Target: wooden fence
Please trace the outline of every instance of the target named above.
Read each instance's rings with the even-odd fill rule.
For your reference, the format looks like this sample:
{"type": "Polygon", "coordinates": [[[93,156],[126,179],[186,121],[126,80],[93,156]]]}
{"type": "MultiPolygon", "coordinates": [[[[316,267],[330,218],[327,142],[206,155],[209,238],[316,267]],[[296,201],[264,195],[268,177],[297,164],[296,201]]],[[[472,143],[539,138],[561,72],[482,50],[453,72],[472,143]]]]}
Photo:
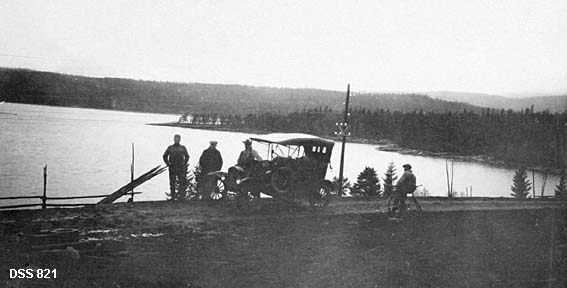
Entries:
{"type": "MultiPolygon", "coordinates": [[[[41,206],[42,209],[46,209],[48,207],[72,207],[96,205],[92,203],[74,203],[56,204],[48,203],[47,200],[56,201],[65,200],[82,199],[86,199],[105,198],[114,194],[103,195],[81,196],[50,197],[47,196],[47,165],[45,165],[43,173],[44,180],[43,191],[43,196],[20,196],[0,197],[0,201],[3,200],[35,199],[40,199],[42,203],[30,204],[26,204],[10,205],[0,206],[0,209],[8,209],[25,208],[32,207],[41,206]]],[[[136,194],[140,194],[143,192],[136,192],[132,189],[128,194],[124,194],[123,196],[130,196],[133,202],[133,196],[136,194]]],[[[132,179],[133,177],[133,172],[132,173],[132,179]]]]}
{"type": "MultiPolygon", "coordinates": [[[[110,196],[111,194],[107,195],[80,196],[56,197],[32,196],[26,196],[4,197],[0,197],[0,200],[5,200],[28,199],[40,199],[42,203],[32,204],[24,204],[14,205],[0,206],[0,209],[11,209],[31,207],[41,206],[43,210],[49,207],[73,207],[94,205],[97,203],[81,203],[55,204],[47,203],[48,200],[55,200],[53,201],[61,200],[84,199],[104,198],[110,196]]],[[[123,196],[130,196],[133,194],[140,194],[143,192],[133,192],[123,196]]]]}

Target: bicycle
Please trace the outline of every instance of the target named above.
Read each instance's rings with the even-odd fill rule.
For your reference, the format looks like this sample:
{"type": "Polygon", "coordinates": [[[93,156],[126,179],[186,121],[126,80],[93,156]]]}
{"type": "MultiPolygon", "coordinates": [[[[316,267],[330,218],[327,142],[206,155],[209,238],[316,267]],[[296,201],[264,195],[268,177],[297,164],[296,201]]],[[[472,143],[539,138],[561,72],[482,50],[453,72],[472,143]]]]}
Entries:
{"type": "Polygon", "coordinates": [[[417,185],[412,191],[407,193],[405,198],[403,199],[397,196],[397,192],[394,190],[391,195],[388,196],[386,203],[388,211],[388,215],[391,217],[396,218],[400,217],[404,214],[414,214],[421,215],[423,211],[422,210],[421,206],[417,200],[414,194],[416,188],[422,185],[417,185]]]}

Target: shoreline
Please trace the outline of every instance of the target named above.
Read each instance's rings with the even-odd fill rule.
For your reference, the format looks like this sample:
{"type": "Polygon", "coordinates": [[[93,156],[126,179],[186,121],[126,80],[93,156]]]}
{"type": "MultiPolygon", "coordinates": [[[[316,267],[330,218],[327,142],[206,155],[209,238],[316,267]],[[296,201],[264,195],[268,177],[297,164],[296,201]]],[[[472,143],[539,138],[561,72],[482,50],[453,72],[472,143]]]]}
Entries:
{"type": "MultiPolygon", "coordinates": [[[[397,153],[405,155],[439,158],[461,162],[479,164],[490,166],[496,168],[517,169],[526,165],[499,160],[489,155],[460,155],[448,152],[434,152],[423,150],[401,147],[393,141],[388,139],[382,139],[376,140],[354,137],[347,137],[347,143],[375,145],[375,149],[379,151],[397,153]]],[[[174,127],[220,131],[235,132],[255,134],[282,133],[278,131],[270,131],[246,128],[238,128],[208,124],[197,124],[171,122],[167,123],[148,123],[147,125],[174,127]]],[[[555,175],[560,168],[556,168],[550,170],[540,166],[526,166],[531,170],[543,173],[547,173],[555,175]]],[[[341,137],[331,136],[333,137],[322,137],[339,142],[342,141],[341,137]]]]}
{"type": "MultiPolygon", "coordinates": [[[[368,144],[377,146],[376,149],[380,151],[397,153],[407,155],[440,158],[454,160],[460,162],[465,162],[486,165],[496,168],[517,169],[523,166],[540,173],[545,173],[556,176],[560,174],[562,168],[556,167],[548,169],[541,166],[535,166],[495,159],[493,156],[485,155],[462,155],[446,152],[436,152],[400,147],[394,141],[387,139],[374,140],[365,138],[349,137],[346,143],[368,144]]],[[[274,131],[244,128],[238,128],[223,126],[204,124],[195,124],[172,122],[166,123],[146,123],[146,125],[176,127],[218,131],[235,132],[255,134],[282,133],[279,131],[274,131]]],[[[172,112],[168,113],[151,111],[140,111],[125,109],[115,109],[84,107],[78,106],[74,107],[57,105],[51,105],[24,103],[7,101],[6,103],[18,105],[33,105],[54,107],[87,109],[105,111],[112,111],[132,113],[143,113],[174,116],[178,114],[172,112]]],[[[323,137],[339,142],[343,139],[332,135],[331,137],[323,137]]],[[[4,113],[0,112],[0,114],[9,115],[17,115],[12,113],[4,113]]]]}

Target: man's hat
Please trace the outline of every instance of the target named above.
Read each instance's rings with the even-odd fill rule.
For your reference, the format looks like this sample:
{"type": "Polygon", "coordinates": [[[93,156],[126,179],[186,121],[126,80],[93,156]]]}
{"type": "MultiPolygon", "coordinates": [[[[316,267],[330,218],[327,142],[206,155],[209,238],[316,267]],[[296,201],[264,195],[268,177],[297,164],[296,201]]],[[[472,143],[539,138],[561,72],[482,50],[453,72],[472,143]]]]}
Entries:
{"type": "Polygon", "coordinates": [[[412,169],[412,166],[409,164],[405,164],[401,167],[405,168],[412,169]]]}
{"type": "Polygon", "coordinates": [[[212,145],[217,145],[218,142],[214,140],[211,140],[209,143],[212,145]]]}
{"type": "Polygon", "coordinates": [[[249,139],[246,139],[246,140],[242,142],[246,145],[251,145],[252,143],[253,142],[249,139]]]}

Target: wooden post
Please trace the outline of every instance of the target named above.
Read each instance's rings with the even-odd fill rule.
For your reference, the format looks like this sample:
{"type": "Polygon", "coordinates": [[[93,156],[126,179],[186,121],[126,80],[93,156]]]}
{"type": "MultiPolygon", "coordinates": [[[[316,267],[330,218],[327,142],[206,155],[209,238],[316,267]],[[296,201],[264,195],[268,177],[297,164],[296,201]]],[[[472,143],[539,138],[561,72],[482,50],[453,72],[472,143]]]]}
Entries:
{"type": "Polygon", "coordinates": [[[451,188],[450,190],[449,174],[448,161],[446,158],[446,181],[447,179],[448,198],[451,198],[452,197],[451,188]]]}
{"type": "Polygon", "coordinates": [[[451,170],[451,185],[450,183],[451,196],[452,198],[453,192],[453,187],[454,171],[454,161],[452,161],[451,170]]]}
{"type": "Polygon", "coordinates": [[[44,181],[43,189],[42,204],[42,209],[46,209],[47,207],[46,203],[47,199],[46,186],[47,188],[47,176],[48,172],[47,167],[47,163],[44,167],[43,171],[44,181]]]}
{"type": "Polygon", "coordinates": [[[347,133],[348,125],[348,116],[349,112],[348,112],[350,93],[350,84],[348,84],[346,98],[344,115],[343,122],[339,127],[341,131],[342,139],[342,143],[340,163],[339,178],[340,191],[338,192],[339,196],[342,196],[343,194],[342,188],[344,184],[343,171],[344,173],[344,158],[346,142],[347,133]]]}
{"type": "Polygon", "coordinates": [[[547,179],[548,176],[547,171],[545,168],[543,172],[544,173],[542,182],[541,191],[541,196],[543,199],[544,195],[545,187],[547,179]]]}
{"type": "MultiPolygon", "coordinates": [[[[132,142],[132,153],[131,170],[131,182],[135,181],[134,180],[134,162],[135,164],[134,157],[134,142],[132,142]]],[[[130,203],[134,201],[134,188],[132,188],[131,193],[130,203]]]]}

